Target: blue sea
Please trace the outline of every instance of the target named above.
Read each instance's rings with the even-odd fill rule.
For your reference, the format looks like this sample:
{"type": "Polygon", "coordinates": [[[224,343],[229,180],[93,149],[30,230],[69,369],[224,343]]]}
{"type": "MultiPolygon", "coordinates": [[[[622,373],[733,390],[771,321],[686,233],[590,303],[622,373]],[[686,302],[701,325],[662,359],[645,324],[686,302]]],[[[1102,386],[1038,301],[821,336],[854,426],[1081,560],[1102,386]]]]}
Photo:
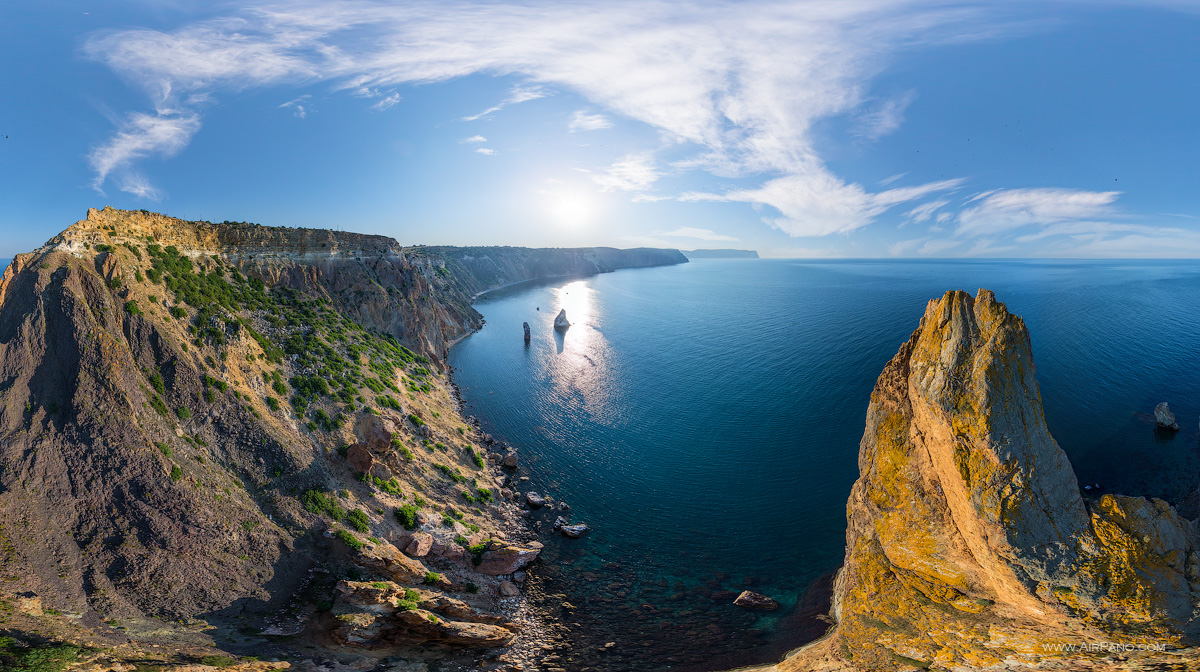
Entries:
{"type": "Polygon", "coordinates": [[[588,278],[509,288],[486,294],[475,303],[487,324],[452,349],[450,361],[468,409],[490,433],[519,447],[526,487],[569,503],[572,522],[586,522],[593,530],[579,541],[548,536],[548,547],[530,588],[532,597],[567,626],[577,664],[601,670],[711,670],[775,660],[789,649],[821,633],[820,599],[843,556],[846,499],[857,474],[857,454],[871,389],[881,369],[916,327],[928,301],[951,289],[989,289],[1029,326],[1049,429],[1068,454],[1082,483],[1099,484],[1105,491],[1162,497],[1197,515],[1189,495],[1200,476],[1200,347],[1200,263],[1189,261],[875,261],[701,260],[678,266],[620,271],[588,278]],[[732,595],[748,587],[778,599],[785,607],[774,613],[747,612],[731,604],[732,595]],[[1156,432],[1149,413],[1165,399],[1184,429],[1176,435],[1156,432]],[[562,335],[552,329],[553,317],[564,307],[573,325],[562,335]],[[521,340],[524,321],[533,328],[531,345],[521,340]]]}

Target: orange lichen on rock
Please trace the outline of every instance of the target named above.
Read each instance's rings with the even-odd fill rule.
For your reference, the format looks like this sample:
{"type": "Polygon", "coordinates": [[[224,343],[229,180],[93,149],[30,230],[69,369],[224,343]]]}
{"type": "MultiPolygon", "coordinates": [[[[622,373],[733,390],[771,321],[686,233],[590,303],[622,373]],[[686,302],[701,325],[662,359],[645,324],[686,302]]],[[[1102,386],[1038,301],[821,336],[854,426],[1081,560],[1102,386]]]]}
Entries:
{"type": "Polygon", "coordinates": [[[834,595],[836,627],[827,637],[779,664],[778,670],[869,670],[1023,668],[1058,669],[1141,669],[1145,666],[1199,664],[1200,652],[1188,647],[1200,630],[1200,537],[1195,526],[1162,500],[1110,495],[1093,502],[1084,501],[1069,460],[1046,428],[1027,327],[986,289],[974,297],[957,290],[929,303],[918,328],[884,369],[873,392],[859,455],[860,476],[849,497],[846,559],[834,595]],[[1090,644],[1169,647],[1171,651],[1141,651],[1108,665],[1088,658],[1084,667],[1074,647],[1090,644]]]}

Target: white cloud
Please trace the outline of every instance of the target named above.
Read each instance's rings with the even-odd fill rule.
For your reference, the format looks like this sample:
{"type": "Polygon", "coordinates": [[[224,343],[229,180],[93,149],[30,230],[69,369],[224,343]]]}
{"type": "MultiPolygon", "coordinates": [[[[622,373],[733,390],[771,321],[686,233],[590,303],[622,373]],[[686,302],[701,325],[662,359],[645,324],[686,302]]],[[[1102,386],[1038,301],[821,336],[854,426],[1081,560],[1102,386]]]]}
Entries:
{"type": "Polygon", "coordinates": [[[1111,205],[1120,193],[1115,191],[1097,192],[1057,188],[1029,188],[1025,189],[995,190],[975,196],[971,201],[979,203],[961,212],[958,217],[957,235],[976,236],[1004,233],[1032,225],[1046,226],[1064,222],[1110,216],[1112,212],[1111,205]]]}
{"type": "Polygon", "coordinates": [[[480,143],[487,142],[487,140],[484,136],[480,135],[475,135],[470,137],[461,139],[459,144],[480,143]]]}
{"type": "MultiPolygon", "coordinates": [[[[524,81],[500,103],[465,119],[475,120],[557,89],[569,89],[599,108],[658,128],[662,136],[696,152],[675,167],[707,170],[718,176],[767,176],[762,187],[716,196],[716,200],[742,200],[778,210],[768,222],[791,235],[817,235],[860,228],[908,192],[897,189],[873,194],[830,173],[816,151],[811,129],[819,119],[857,114],[867,99],[867,85],[897,48],[992,37],[1007,27],[988,7],[915,0],[762,0],[755,2],[682,2],[663,0],[586,0],[570,3],[389,2],[360,0],[342,3],[252,4],[226,17],[197,22],[170,32],[140,29],[93,34],[83,51],[144,88],[157,106],[211,90],[329,81],[337,88],[371,97],[390,87],[437,82],[474,74],[518,77],[524,81]]],[[[658,176],[643,166],[613,167],[601,183],[607,189],[642,191],[658,176]]],[[[892,131],[903,117],[903,96],[862,115],[872,136],[892,131]]]]}
{"type": "Polygon", "coordinates": [[[603,191],[643,191],[650,188],[661,176],[655,166],[651,153],[630,154],[614,163],[603,173],[593,175],[592,179],[601,186],[603,191]]]}
{"type": "Polygon", "coordinates": [[[312,96],[309,95],[303,95],[301,96],[278,106],[280,109],[293,108],[295,116],[302,119],[306,118],[307,113],[306,109],[302,103],[312,96]]]}
{"type": "Polygon", "coordinates": [[[948,199],[938,199],[920,205],[905,213],[905,217],[915,223],[920,223],[928,220],[933,216],[936,211],[950,203],[948,199]]]}
{"type": "Polygon", "coordinates": [[[393,93],[371,105],[371,109],[378,111],[384,111],[397,104],[401,100],[401,96],[397,93],[393,93]]]}
{"type": "Polygon", "coordinates": [[[708,241],[737,241],[737,238],[722,234],[718,234],[713,231],[708,229],[689,227],[678,227],[672,231],[658,232],[653,235],[689,238],[708,241]]]}
{"type": "Polygon", "coordinates": [[[494,149],[481,147],[474,150],[478,153],[491,156],[496,154],[496,151],[494,149]]]}
{"type": "Polygon", "coordinates": [[[904,171],[903,173],[895,174],[881,180],[879,182],[880,185],[886,186],[904,177],[910,173],[904,171]]]}
{"type": "Polygon", "coordinates": [[[151,155],[169,157],[178,154],[187,144],[200,127],[199,117],[193,113],[173,110],[162,110],[155,114],[133,113],[121,124],[115,136],[106,143],[93,148],[89,154],[89,161],[96,175],[92,185],[99,192],[110,174],[116,173],[120,179],[120,189],[139,196],[154,198],[156,194],[145,178],[131,169],[133,162],[151,155]]]}
{"type": "Polygon", "coordinates": [[[487,109],[480,113],[462,118],[462,121],[475,121],[490,115],[503,109],[507,106],[545,97],[548,93],[542,86],[517,86],[512,89],[508,97],[500,103],[487,109]]]}
{"type": "Polygon", "coordinates": [[[915,97],[915,92],[909,91],[897,97],[886,100],[879,105],[864,111],[859,117],[857,134],[870,140],[876,140],[897,130],[902,124],[904,120],[904,113],[915,97]]]}
{"type": "Polygon", "coordinates": [[[582,110],[576,110],[568,124],[568,132],[575,133],[575,132],[600,130],[612,127],[611,121],[604,114],[589,114],[582,110]]]}

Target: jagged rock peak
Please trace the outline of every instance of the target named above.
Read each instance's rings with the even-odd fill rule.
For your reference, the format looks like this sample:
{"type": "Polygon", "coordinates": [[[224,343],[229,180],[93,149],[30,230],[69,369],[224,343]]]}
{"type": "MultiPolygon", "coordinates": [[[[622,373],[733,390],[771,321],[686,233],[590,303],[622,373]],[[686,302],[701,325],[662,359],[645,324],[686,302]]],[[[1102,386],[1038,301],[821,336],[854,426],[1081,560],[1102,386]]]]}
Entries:
{"type": "Polygon", "coordinates": [[[565,309],[561,309],[554,321],[554,328],[562,330],[571,326],[571,324],[568,320],[565,309]]]}
{"type": "Polygon", "coordinates": [[[974,296],[955,290],[929,303],[918,328],[884,369],[872,394],[859,454],[860,476],[849,497],[846,559],[835,588],[834,613],[839,622],[835,635],[779,666],[783,670],[822,668],[899,670],[918,662],[965,670],[1004,664],[1036,665],[1067,655],[1058,644],[1088,642],[1190,642],[1198,632],[1192,607],[1200,596],[1200,558],[1196,528],[1162,500],[1113,495],[1085,502],[1068,459],[1046,428],[1027,326],[985,289],[974,296]]]}

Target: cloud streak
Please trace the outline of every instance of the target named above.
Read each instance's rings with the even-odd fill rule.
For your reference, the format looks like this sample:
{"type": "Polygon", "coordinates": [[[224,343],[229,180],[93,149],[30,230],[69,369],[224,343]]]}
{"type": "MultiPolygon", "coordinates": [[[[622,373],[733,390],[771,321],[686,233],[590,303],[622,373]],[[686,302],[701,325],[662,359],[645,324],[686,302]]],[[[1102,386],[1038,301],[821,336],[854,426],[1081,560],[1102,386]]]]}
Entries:
{"type": "MultiPolygon", "coordinates": [[[[463,120],[480,120],[509,106],[548,95],[555,89],[572,90],[598,107],[657,128],[664,137],[694,149],[692,157],[675,163],[678,168],[705,170],[719,176],[764,179],[759,188],[692,196],[691,200],[744,201],[775,210],[765,221],[792,236],[822,235],[861,228],[894,204],[945,188],[941,183],[872,193],[831,173],[816,151],[812,128],[821,119],[854,113],[864,105],[867,84],[893,51],[925,44],[978,39],[998,33],[1004,24],[982,6],[932,0],[765,0],[754,2],[583,1],[574,3],[356,2],[339,3],[255,4],[224,17],[191,24],[169,32],[141,29],[106,32],[89,37],[83,51],[143,88],[156,106],[179,106],[185,94],[326,81],[351,93],[442,81],[474,74],[509,76],[523,80],[503,101],[463,120]]],[[[658,175],[625,159],[597,179],[607,190],[644,191],[658,175]]],[[[876,138],[897,128],[910,98],[901,96],[862,114],[864,135],[876,138]]],[[[597,130],[611,123],[607,116],[580,112],[571,119],[570,131],[597,130]]],[[[162,151],[146,148],[126,155],[125,161],[179,150],[165,143],[162,151]]],[[[97,181],[102,184],[109,173],[97,167],[97,181]]]]}
{"type": "Polygon", "coordinates": [[[591,114],[587,113],[583,110],[578,110],[573,113],[571,120],[568,123],[568,132],[574,133],[578,132],[599,130],[611,128],[613,124],[605,115],[599,114],[591,114]]]}
{"type": "Polygon", "coordinates": [[[115,174],[119,179],[119,188],[136,196],[157,199],[157,193],[143,175],[132,169],[133,163],[151,155],[171,157],[183,150],[200,127],[199,115],[185,111],[163,110],[153,114],[133,113],[123,122],[114,137],[107,142],[92,149],[89,154],[89,162],[95,173],[92,187],[102,193],[103,185],[110,175],[115,174]]]}

